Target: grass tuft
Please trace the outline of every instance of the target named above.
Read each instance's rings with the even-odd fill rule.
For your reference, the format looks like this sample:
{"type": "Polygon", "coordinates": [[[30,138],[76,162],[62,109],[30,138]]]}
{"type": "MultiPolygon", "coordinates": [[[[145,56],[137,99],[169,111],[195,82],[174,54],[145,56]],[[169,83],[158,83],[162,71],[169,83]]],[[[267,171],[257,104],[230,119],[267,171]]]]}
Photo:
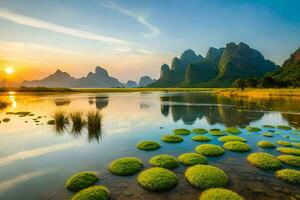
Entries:
{"type": "Polygon", "coordinates": [[[191,131],[197,134],[204,134],[208,132],[206,129],[202,128],[198,128],[194,129],[191,131]]]}
{"type": "Polygon", "coordinates": [[[211,138],[206,136],[198,135],[196,136],[194,136],[193,135],[192,140],[199,142],[207,142],[211,141],[211,138]]]}
{"type": "Polygon", "coordinates": [[[229,135],[227,136],[223,136],[218,139],[218,140],[222,142],[235,141],[246,142],[247,140],[243,138],[238,136],[229,135]]]}
{"type": "Polygon", "coordinates": [[[159,143],[152,141],[143,141],[139,143],[136,146],[138,149],[146,151],[153,151],[159,149],[161,147],[159,143]]]}
{"type": "Polygon", "coordinates": [[[94,172],[82,172],[75,174],[67,180],[67,181],[65,185],[66,189],[76,192],[77,192],[88,187],[89,187],[95,183],[99,180],[97,176],[94,172]]]}
{"type": "Polygon", "coordinates": [[[173,133],[176,135],[188,135],[192,132],[190,130],[182,128],[183,129],[177,129],[173,130],[173,133]]]}
{"type": "Polygon", "coordinates": [[[182,137],[178,135],[165,135],[161,137],[161,140],[165,142],[172,143],[178,143],[183,141],[184,140],[183,137],[182,137]]]}
{"type": "Polygon", "coordinates": [[[258,146],[262,148],[275,148],[275,146],[272,142],[266,141],[262,140],[264,141],[260,141],[257,143],[257,147],[258,146]]]}
{"type": "Polygon", "coordinates": [[[300,158],[299,156],[289,155],[279,155],[281,156],[277,156],[277,159],[284,163],[285,164],[296,167],[300,167],[300,158]]]}
{"type": "Polygon", "coordinates": [[[243,200],[245,199],[236,193],[232,191],[227,189],[217,188],[213,188],[211,189],[205,190],[205,191],[201,193],[199,200],[243,200]]]}
{"type": "Polygon", "coordinates": [[[289,126],[283,125],[282,125],[275,126],[279,129],[286,130],[290,130],[293,129],[289,126]]]}
{"type": "Polygon", "coordinates": [[[207,162],[207,161],[206,157],[200,154],[196,153],[183,153],[185,154],[181,154],[178,158],[179,162],[187,166],[192,166],[198,164],[206,164],[207,162]]]}
{"type": "Polygon", "coordinates": [[[166,154],[162,155],[157,155],[151,158],[149,161],[150,164],[155,167],[160,167],[168,169],[172,169],[177,168],[179,164],[176,158],[172,156],[168,155],[164,155],[166,154]]]}
{"type": "Polygon", "coordinates": [[[272,170],[281,168],[282,166],[281,162],[272,155],[267,153],[261,152],[255,152],[257,153],[253,153],[248,156],[247,159],[250,164],[258,168],[268,170],[272,170]]]}
{"type": "Polygon", "coordinates": [[[120,158],[113,161],[112,161],[108,167],[108,170],[112,173],[119,176],[127,176],[136,174],[139,171],[143,168],[143,162],[139,159],[131,157],[127,157],[125,158],[120,158]]]}
{"type": "Polygon", "coordinates": [[[203,145],[198,145],[195,149],[196,152],[206,156],[219,156],[224,154],[225,153],[224,149],[220,146],[212,144],[201,144],[203,145]]]}
{"type": "Polygon", "coordinates": [[[89,143],[90,142],[94,140],[96,140],[99,144],[99,140],[102,139],[103,132],[102,127],[102,116],[98,110],[94,110],[96,111],[89,111],[87,114],[87,126],[89,143]]]}
{"type": "Polygon", "coordinates": [[[247,131],[252,132],[257,132],[261,131],[261,129],[257,127],[249,126],[246,128],[247,131]]]}
{"type": "Polygon", "coordinates": [[[225,149],[236,152],[246,152],[251,150],[249,149],[251,149],[249,145],[243,142],[237,141],[228,141],[230,142],[226,142],[223,146],[225,149]]]}
{"type": "Polygon", "coordinates": [[[63,133],[66,129],[69,123],[69,119],[65,112],[60,110],[56,111],[55,112],[53,115],[53,119],[55,122],[55,131],[58,133],[63,133]]]}
{"type": "Polygon", "coordinates": [[[225,132],[232,134],[238,134],[242,132],[238,129],[239,128],[234,127],[227,127],[225,130],[225,132]]]}
{"type": "Polygon", "coordinates": [[[298,156],[300,156],[300,149],[293,148],[287,147],[280,147],[276,149],[278,150],[276,151],[278,151],[282,153],[287,154],[298,156]]]}
{"type": "Polygon", "coordinates": [[[83,127],[86,125],[86,121],[84,120],[83,113],[79,111],[75,111],[70,113],[70,119],[72,123],[72,132],[76,133],[80,133],[81,132],[83,127]]]}
{"type": "Polygon", "coordinates": [[[300,171],[298,170],[288,169],[284,169],[282,170],[276,171],[275,176],[279,178],[285,182],[292,184],[300,185],[300,171]]]}
{"type": "Polygon", "coordinates": [[[278,143],[276,144],[286,147],[292,146],[292,144],[290,142],[282,140],[279,140],[275,142],[278,143]]]}
{"type": "Polygon", "coordinates": [[[93,186],[86,189],[84,189],[74,195],[71,199],[72,200],[109,200],[110,198],[110,194],[109,190],[106,187],[98,185],[97,186],[93,186]]]}

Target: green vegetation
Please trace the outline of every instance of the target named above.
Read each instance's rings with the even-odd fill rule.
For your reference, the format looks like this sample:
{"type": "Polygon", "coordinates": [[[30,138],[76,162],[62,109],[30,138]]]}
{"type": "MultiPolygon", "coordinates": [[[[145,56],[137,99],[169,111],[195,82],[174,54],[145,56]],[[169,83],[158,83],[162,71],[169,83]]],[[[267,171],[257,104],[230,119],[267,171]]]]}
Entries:
{"type": "Polygon", "coordinates": [[[6,123],[10,121],[10,118],[5,118],[1,120],[3,121],[1,122],[5,122],[6,123]]]}
{"type": "Polygon", "coordinates": [[[299,148],[300,148],[300,142],[292,142],[292,144],[291,142],[292,146],[299,148]]]}
{"type": "Polygon", "coordinates": [[[277,142],[276,140],[276,143],[282,146],[288,147],[293,145],[290,143],[290,142],[282,140],[278,140],[277,142]]]}
{"type": "Polygon", "coordinates": [[[252,132],[257,132],[261,131],[261,129],[257,127],[248,126],[246,129],[247,131],[252,132]]]}
{"type": "Polygon", "coordinates": [[[263,125],[264,128],[274,128],[274,126],[272,125],[263,125]]]}
{"type": "Polygon", "coordinates": [[[191,131],[197,134],[204,134],[208,132],[206,129],[202,128],[198,128],[194,129],[191,131]]]}
{"type": "Polygon", "coordinates": [[[173,133],[176,135],[188,135],[192,132],[190,130],[186,129],[185,129],[181,128],[183,129],[177,129],[173,130],[173,133]]]}
{"type": "Polygon", "coordinates": [[[91,140],[93,138],[99,138],[94,136],[101,136],[102,130],[102,116],[98,110],[94,110],[96,111],[89,111],[87,114],[87,126],[88,134],[90,138],[88,139],[91,140]]]}
{"type": "Polygon", "coordinates": [[[239,128],[234,127],[227,127],[225,130],[225,132],[232,134],[238,134],[242,132],[238,129],[239,128]]]}
{"type": "Polygon", "coordinates": [[[55,128],[56,132],[60,133],[65,131],[66,127],[69,123],[69,119],[65,112],[60,110],[56,111],[55,112],[53,115],[53,118],[55,122],[55,128]]]}
{"type": "Polygon", "coordinates": [[[299,170],[287,169],[282,169],[284,170],[280,170],[276,171],[275,176],[288,183],[293,184],[300,185],[300,172],[299,170]]]}
{"type": "Polygon", "coordinates": [[[262,148],[275,148],[275,145],[272,143],[268,141],[260,141],[257,143],[257,147],[258,146],[262,148]]]}
{"type": "Polygon", "coordinates": [[[218,156],[223,155],[225,151],[224,150],[221,146],[216,145],[212,144],[201,144],[203,145],[198,145],[195,149],[195,151],[203,155],[208,156],[218,156]]]}
{"type": "Polygon", "coordinates": [[[94,172],[81,172],[76,174],[75,174],[66,181],[65,187],[69,190],[76,192],[80,191],[81,190],[89,187],[95,183],[99,180],[97,176],[94,172]]]}
{"type": "Polygon", "coordinates": [[[192,166],[198,164],[206,164],[207,162],[207,161],[206,157],[200,154],[194,153],[183,153],[185,154],[181,154],[178,158],[179,161],[183,164],[188,166],[192,166]]]}
{"type": "Polygon", "coordinates": [[[133,175],[135,174],[143,168],[143,162],[139,159],[131,157],[127,157],[125,158],[120,158],[113,161],[112,161],[108,167],[108,170],[112,173],[116,175],[123,176],[133,175]]]}
{"type": "Polygon", "coordinates": [[[149,162],[150,164],[155,167],[160,167],[164,168],[171,169],[177,168],[179,164],[176,158],[172,156],[168,155],[158,155],[153,157],[149,160],[149,162]]]}
{"type": "Polygon", "coordinates": [[[273,137],[273,134],[266,132],[262,134],[262,136],[269,137],[273,137]]]}
{"type": "Polygon", "coordinates": [[[229,179],[225,172],[224,172],[220,169],[216,167],[208,165],[195,165],[193,166],[188,168],[185,173],[185,177],[190,184],[199,189],[206,189],[211,188],[224,187],[228,184],[229,180],[229,179]]]}
{"type": "Polygon", "coordinates": [[[109,200],[110,198],[110,193],[108,189],[106,187],[97,185],[98,186],[93,186],[86,189],[84,189],[79,192],[72,197],[71,200],[109,200]]]}
{"type": "Polygon", "coordinates": [[[248,162],[252,165],[256,167],[261,169],[272,170],[281,168],[282,166],[281,162],[272,155],[267,153],[262,152],[259,152],[255,153],[251,153],[247,158],[248,162]]]}
{"type": "Polygon", "coordinates": [[[86,125],[86,122],[83,117],[83,113],[79,111],[75,111],[70,113],[70,119],[72,122],[72,132],[78,133],[81,132],[82,128],[86,125]]]}
{"type": "Polygon", "coordinates": [[[239,152],[243,152],[250,151],[250,149],[251,149],[249,145],[243,142],[237,141],[230,141],[228,142],[227,142],[222,146],[226,149],[232,151],[239,152]]]}
{"type": "Polygon", "coordinates": [[[282,153],[287,154],[293,155],[300,156],[300,149],[285,147],[280,147],[276,149],[278,150],[278,151],[282,153]]]}
{"type": "Polygon", "coordinates": [[[136,146],[138,149],[148,151],[153,151],[159,149],[161,147],[159,143],[152,141],[143,141],[139,143],[136,146]]]}
{"type": "Polygon", "coordinates": [[[217,188],[214,188],[206,190],[205,191],[201,193],[199,200],[244,200],[244,198],[240,196],[236,193],[232,191],[227,189],[217,188]]]}
{"type": "Polygon", "coordinates": [[[176,186],[178,182],[178,179],[176,175],[171,171],[167,169],[158,167],[153,167],[155,168],[151,168],[144,171],[139,174],[137,179],[140,186],[147,190],[157,192],[165,191],[170,189],[176,186]]]}
{"type": "Polygon", "coordinates": [[[296,167],[300,167],[300,158],[299,156],[289,155],[279,155],[281,156],[277,156],[277,159],[286,164],[292,166],[296,167]]]}
{"type": "Polygon", "coordinates": [[[192,140],[200,142],[206,142],[211,141],[211,138],[206,136],[198,135],[197,136],[193,136],[192,139],[192,140]]]}
{"type": "Polygon", "coordinates": [[[172,143],[178,143],[183,141],[184,140],[183,137],[182,137],[178,135],[165,135],[161,137],[161,140],[165,142],[172,143]]]}
{"type": "Polygon", "coordinates": [[[291,130],[292,128],[288,126],[284,125],[280,125],[276,126],[278,129],[287,130],[291,130]]]}
{"type": "Polygon", "coordinates": [[[222,142],[235,141],[246,142],[247,140],[243,138],[238,136],[229,135],[227,136],[223,136],[218,139],[218,140],[222,142]]]}
{"type": "Polygon", "coordinates": [[[220,129],[214,128],[215,129],[210,129],[209,132],[211,135],[216,136],[222,136],[227,135],[222,131],[220,129]]]}

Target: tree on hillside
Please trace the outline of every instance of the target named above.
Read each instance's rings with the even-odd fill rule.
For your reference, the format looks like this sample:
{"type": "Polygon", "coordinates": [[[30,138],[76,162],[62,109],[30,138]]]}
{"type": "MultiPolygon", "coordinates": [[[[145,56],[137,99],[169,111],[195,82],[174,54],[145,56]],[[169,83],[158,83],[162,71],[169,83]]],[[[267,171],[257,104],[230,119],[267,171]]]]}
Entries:
{"type": "Polygon", "coordinates": [[[243,91],[245,87],[245,80],[241,79],[236,79],[233,83],[232,85],[233,87],[241,89],[243,91]]]}

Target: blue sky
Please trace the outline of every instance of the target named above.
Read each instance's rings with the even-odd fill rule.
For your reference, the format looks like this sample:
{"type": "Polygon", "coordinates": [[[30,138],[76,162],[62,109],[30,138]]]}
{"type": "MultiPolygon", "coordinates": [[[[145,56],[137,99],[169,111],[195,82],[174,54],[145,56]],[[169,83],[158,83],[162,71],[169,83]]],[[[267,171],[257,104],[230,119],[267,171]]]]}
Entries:
{"type": "Polygon", "coordinates": [[[300,1],[292,0],[252,0],[242,0],[238,1],[230,0],[125,0],[120,1],[94,0],[39,0],[0,0],[0,66],[12,66],[21,74],[26,73],[28,79],[40,78],[59,68],[77,77],[84,75],[99,65],[107,69],[113,75],[124,81],[129,79],[136,80],[142,75],[146,74],[158,78],[161,64],[171,62],[172,57],[177,56],[183,51],[190,48],[205,56],[208,47],[222,47],[229,42],[244,42],[263,53],[266,58],[280,64],[293,52],[300,46],[300,1]]]}

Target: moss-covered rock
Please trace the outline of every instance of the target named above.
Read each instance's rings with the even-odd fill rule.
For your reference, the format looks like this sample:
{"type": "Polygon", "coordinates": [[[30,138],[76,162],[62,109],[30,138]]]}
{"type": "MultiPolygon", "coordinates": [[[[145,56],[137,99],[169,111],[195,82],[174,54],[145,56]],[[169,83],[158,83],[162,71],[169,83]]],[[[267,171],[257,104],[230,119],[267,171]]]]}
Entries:
{"type": "Polygon", "coordinates": [[[215,128],[214,129],[210,129],[209,132],[211,135],[216,136],[223,136],[227,134],[219,129],[215,128]]]}
{"type": "Polygon", "coordinates": [[[300,156],[300,149],[293,148],[287,147],[281,147],[277,148],[278,151],[282,153],[287,154],[293,155],[300,156]]]}
{"type": "Polygon", "coordinates": [[[263,125],[264,128],[274,128],[274,126],[272,125],[263,125]]]}
{"type": "Polygon", "coordinates": [[[268,137],[273,137],[273,134],[266,132],[262,134],[263,136],[268,137]]]}
{"type": "Polygon", "coordinates": [[[261,129],[257,127],[249,126],[245,128],[247,129],[246,130],[250,132],[257,132],[261,131],[261,129]]]}
{"type": "Polygon", "coordinates": [[[197,134],[204,134],[208,132],[206,129],[202,128],[198,128],[194,129],[191,131],[197,134]]]}
{"type": "Polygon", "coordinates": [[[227,127],[225,130],[225,132],[232,134],[238,134],[242,132],[238,129],[239,128],[234,127],[227,127]]]}
{"type": "Polygon", "coordinates": [[[276,171],[275,176],[288,183],[293,184],[300,185],[300,172],[299,170],[287,169],[282,169],[284,170],[280,170],[276,171]]]}
{"type": "Polygon", "coordinates": [[[247,140],[242,137],[231,135],[227,135],[229,136],[223,136],[218,139],[218,140],[222,142],[235,141],[246,142],[247,140]]]}
{"type": "Polygon", "coordinates": [[[236,193],[232,191],[227,189],[217,188],[213,188],[211,189],[205,190],[205,191],[201,193],[199,200],[243,200],[245,199],[236,193]]]}
{"type": "Polygon", "coordinates": [[[300,158],[299,156],[289,155],[279,155],[281,156],[277,156],[277,159],[286,164],[292,166],[296,167],[300,167],[300,158]]]}
{"type": "Polygon", "coordinates": [[[278,143],[276,144],[287,147],[292,146],[292,144],[290,142],[282,140],[279,140],[275,142],[278,143]]]}
{"type": "Polygon", "coordinates": [[[198,145],[195,149],[195,151],[203,155],[208,156],[219,156],[225,153],[224,149],[220,146],[212,144],[201,144],[203,145],[198,145]]]}
{"type": "Polygon", "coordinates": [[[272,142],[266,141],[262,140],[264,141],[260,141],[257,143],[257,147],[258,146],[262,148],[275,148],[275,146],[272,142]]]}
{"type": "Polygon", "coordinates": [[[258,168],[262,169],[271,170],[278,169],[282,167],[282,163],[272,155],[267,153],[261,152],[256,152],[258,153],[253,153],[248,156],[247,159],[250,164],[258,168]]]}
{"type": "Polygon", "coordinates": [[[188,166],[192,166],[198,164],[206,164],[207,162],[207,161],[206,157],[200,154],[196,153],[183,153],[185,154],[181,154],[178,158],[179,161],[183,164],[188,166]]]}
{"type": "Polygon", "coordinates": [[[165,191],[170,189],[176,186],[178,182],[178,179],[176,175],[171,171],[167,169],[158,167],[153,167],[155,168],[151,168],[144,171],[139,174],[137,179],[140,186],[147,190],[157,192],[165,191]]]}
{"type": "Polygon", "coordinates": [[[192,132],[190,130],[182,128],[183,129],[177,129],[173,130],[173,133],[176,135],[188,135],[192,132]]]}
{"type": "Polygon", "coordinates": [[[153,151],[159,149],[161,147],[160,144],[154,141],[143,141],[139,143],[136,146],[138,149],[148,151],[153,151]]]}
{"type": "Polygon", "coordinates": [[[229,180],[229,179],[225,172],[218,168],[213,166],[207,165],[195,165],[193,166],[188,168],[185,173],[185,177],[190,184],[199,189],[204,189],[213,188],[224,187],[228,184],[229,180]]]}
{"type": "Polygon", "coordinates": [[[176,158],[172,156],[163,154],[164,155],[159,155],[152,157],[149,161],[150,164],[156,167],[160,167],[169,169],[173,169],[177,167],[178,167],[179,164],[176,158]]]}
{"type": "Polygon", "coordinates": [[[82,172],[75,174],[68,179],[65,185],[66,189],[76,192],[77,192],[81,190],[89,187],[98,181],[99,179],[96,174],[97,173],[91,172],[82,172]]]}
{"type": "Polygon", "coordinates": [[[71,200],[109,200],[110,198],[110,193],[108,189],[106,187],[97,185],[98,186],[93,186],[86,189],[84,189],[79,192],[72,197],[71,200]]]}
{"type": "Polygon", "coordinates": [[[193,136],[192,139],[192,140],[200,142],[206,142],[211,141],[211,138],[206,136],[198,135],[197,136],[193,136]]]}
{"type": "Polygon", "coordinates": [[[251,149],[249,145],[243,142],[237,141],[230,141],[228,142],[227,142],[222,146],[226,149],[231,151],[240,152],[246,152],[251,150],[249,149],[251,149]]]}
{"type": "Polygon", "coordinates": [[[286,130],[290,130],[293,129],[289,126],[283,125],[282,125],[275,126],[279,129],[286,130]]]}
{"type": "Polygon", "coordinates": [[[131,157],[127,157],[123,158],[120,158],[113,161],[112,161],[108,167],[108,170],[112,173],[119,176],[126,176],[135,174],[143,168],[143,162],[139,159],[131,157]]]}
{"type": "Polygon", "coordinates": [[[178,143],[183,141],[184,140],[183,137],[182,137],[178,135],[165,135],[161,137],[161,140],[165,142],[172,143],[178,143]]]}

